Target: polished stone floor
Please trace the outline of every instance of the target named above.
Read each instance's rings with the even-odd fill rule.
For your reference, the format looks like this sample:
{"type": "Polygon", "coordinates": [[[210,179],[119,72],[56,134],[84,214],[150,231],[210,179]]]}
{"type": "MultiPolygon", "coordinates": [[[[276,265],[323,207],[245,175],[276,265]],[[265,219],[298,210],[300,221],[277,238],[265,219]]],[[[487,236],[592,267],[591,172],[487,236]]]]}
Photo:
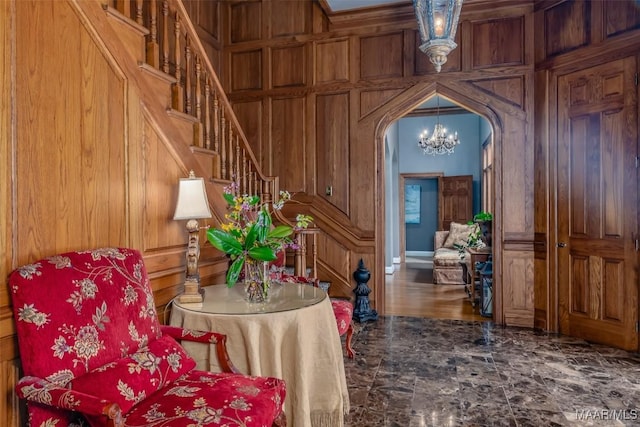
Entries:
{"type": "Polygon", "coordinates": [[[395,426],[399,427],[446,426],[640,426],[640,355],[602,346],[590,344],[582,340],[535,332],[529,329],[499,327],[490,322],[473,322],[390,316],[356,326],[359,330],[354,338],[355,360],[344,359],[352,409],[346,420],[346,427],[395,426]]]}

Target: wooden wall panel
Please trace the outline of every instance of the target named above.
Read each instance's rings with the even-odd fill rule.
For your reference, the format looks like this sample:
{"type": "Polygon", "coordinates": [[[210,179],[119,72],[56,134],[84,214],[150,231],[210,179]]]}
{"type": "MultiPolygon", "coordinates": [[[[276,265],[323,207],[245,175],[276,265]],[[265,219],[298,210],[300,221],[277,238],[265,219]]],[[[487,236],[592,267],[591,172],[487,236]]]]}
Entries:
{"type": "Polygon", "coordinates": [[[274,48],[271,53],[272,73],[272,87],[276,88],[296,86],[301,86],[306,84],[306,50],[305,45],[298,45],[296,46],[289,46],[281,48],[274,48]]]}
{"type": "Polygon", "coordinates": [[[545,38],[545,50],[546,56],[553,56],[586,45],[590,42],[590,33],[587,24],[590,17],[590,2],[580,1],[567,1],[559,4],[545,11],[544,18],[544,28],[549,30],[544,32],[545,38]]]}
{"type": "Polygon", "coordinates": [[[528,130],[525,123],[512,116],[505,117],[503,127],[504,131],[501,152],[503,166],[502,171],[502,198],[501,203],[504,207],[504,215],[502,219],[502,228],[505,240],[515,239],[520,240],[524,235],[528,241],[533,241],[533,179],[534,167],[533,144],[525,142],[528,130]]]}
{"type": "Polygon", "coordinates": [[[126,202],[125,113],[124,82],[107,61],[65,2],[56,2],[52,9],[57,18],[51,22],[44,8],[21,7],[17,9],[17,27],[29,28],[39,21],[40,28],[33,31],[52,36],[44,37],[34,47],[32,38],[17,38],[16,50],[23,53],[17,57],[16,69],[33,71],[17,73],[16,85],[24,95],[16,99],[16,125],[17,129],[16,176],[24,177],[17,182],[16,231],[15,241],[18,265],[52,254],[74,249],[84,249],[126,241],[126,202]],[[40,52],[74,51],[82,55],[67,55],[64,60],[54,61],[40,52]],[[101,102],[107,93],[110,103],[101,102]],[[33,108],[34,101],[40,105],[38,109],[33,108]]]}
{"type": "Polygon", "coordinates": [[[360,117],[363,117],[368,114],[373,110],[379,107],[395,97],[402,91],[398,89],[392,90],[364,90],[360,92],[360,117]]]}
{"type": "Polygon", "coordinates": [[[398,77],[403,76],[403,62],[404,36],[400,31],[395,33],[363,37],[360,40],[360,79],[364,80],[371,79],[398,77]]]}
{"type": "Polygon", "coordinates": [[[229,37],[230,43],[237,43],[258,40],[262,37],[262,4],[259,2],[240,2],[230,5],[229,16],[230,14],[229,37]]]}
{"type": "Polygon", "coordinates": [[[303,34],[307,31],[307,25],[310,21],[311,9],[311,3],[298,1],[277,2],[277,5],[273,3],[265,3],[271,10],[269,14],[270,20],[271,37],[293,36],[303,34]],[[290,17],[296,17],[293,19],[290,17]]]}
{"type": "Polygon", "coordinates": [[[504,286],[503,291],[504,314],[505,322],[510,325],[525,326],[531,326],[533,322],[534,297],[533,292],[534,288],[533,283],[533,262],[530,252],[526,251],[505,251],[503,254],[503,281],[509,286],[504,286]]]}
{"type": "Polygon", "coordinates": [[[516,107],[523,109],[524,107],[524,86],[525,82],[523,76],[518,77],[502,78],[494,78],[486,80],[474,81],[473,84],[481,89],[498,97],[505,102],[509,103],[516,107]]]}
{"type": "Polygon", "coordinates": [[[535,87],[540,88],[535,94],[534,111],[535,120],[534,143],[534,200],[535,212],[534,221],[535,239],[534,243],[535,253],[534,275],[535,283],[534,293],[535,311],[534,327],[544,330],[553,330],[555,326],[555,310],[550,305],[552,292],[549,288],[551,281],[550,272],[553,268],[554,263],[546,257],[550,247],[550,230],[553,226],[551,222],[553,217],[549,213],[551,192],[549,185],[551,178],[547,165],[550,160],[549,145],[549,125],[550,113],[548,109],[549,102],[548,93],[549,95],[548,85],[549,73],[545,71],[537,71],[535,77],[535,87]]]}
{"type": "Polygon", "coordinates": [[[13,3],[8,1],[0,2],[0,35],[0,96],[3,100],[0,104],[0,255],[0,314],[0,397],[0,425],[11,427],[20,427],[18,399],[13,390],[19,378],[19,363],[12,309],[6,279],[14,267],[13,258],[14,241],[12,229],[15,219],[13,215],[13,196],[12,186],[15,176],[12,170],[15,139],[13,135],[12,115],[15,99],[13,95],[15,89],[12,84],[12,69],[16,59],[12,44],[15,39],[16,29],[12,13],[13,3]]]}
{"type": "Polygon", "coordinates": [[[253,50],[251,51],[235,53],[231,59],[231,71],[230,73],[231,85],[234,91],[251,90],[257,90],[262,88],[262,73],[258,71],[262,70],[262,50],[253,50]]]}
{"type": "Polygon", "coordinates": [[[349,80],[350,71],[349,52],[349,39],[339,39],[328,41],[320,41],[315,44],[315,59],[314,63],[315,83],[345,82],[349,80]]]}
{"type": "MultiPolygon", "coordinates": [[[[177,184],[180,178],[186,178],[181,168],[172,157],[166,146],[161,142],[152,124],[144,122],[144,153],[143,157],[145,161],[144,169],[147,180],[144,196],[144,225],[143,234],[145,251],[155,251],[163,249],[169,249],[178,243],[186,246],[187,240],[186,221],[173,221],[173,217],[178,195],[177,184]]],[[[179,266],[175,265],[166,265],[166,268],[179,266]]]]}
{"type": "Polygon", "coordinates": [[[318,236],[318,256],[335,272],[342,276],[347,276],[353,273],[349,255],[350,253],[349,249],[330,236],[324,233],[318,236]]]}
{"type": "Polygon", "coordinates": [[[207,56],[218,73],[222,74],[220,60],[222,41],[222,32],[220,12],[220,3],[216,1],[184,0],[184,4],[195,27],[201,42],[207,54],[207,56]]]}
{"type": "Polygon", "coordinates": [[[273,148],[270,153],[274,169],[279,171],[280,188],[292,192],[306,191],[306,183],[305,179],[307,143],[305,132],[305,98],[294,98],[276,99],[272,100],[272,128],[276,131],[271,134],[273,148]]]}
{"type": "Polygon", "coordinates": [[[609,1],[606,8],[604,9],[605,19],[605,37],[612,37],[627,31],[640,28],[640,8],[637,1],[609,1]]]}
{"type": "Polygon", "coordinates": [[[269,159],[271,148],[269,140],[263,140],[262,136],[263,120],[263,110],[261,101],[236,102],[233,106],[234,111],[249,143],[254,155],[259,162],[263,172],[268,175],[272,175],[272,166],[269,159]]]}
{"type": "MultiPolygon", "coordinates": [[[[12,24],[11,7],[11,2],[0,2],[0,22],[6,23],[0,26],[0,57],[2,61],[0,65],[0,95],[4,101],[0,105],[0,252],[4,254],[0,259],[0,283],[4,284],[4,280],[8,275],[12,268],[13,241],[11,228],[13,223],[12,199],[13,195],[11,184],[13,182],[12,169],[13,140],[12,135],[12,110],[13,104],[4,100],[12,100],[12,76],[11,67],[15,60],[12,51],[12,44],[15,28],[12,24]]],[[[0,286],[0,307],[5,307],[9,305],[8,291],[5,286],[0,286]]],[[[0,321],[10,314],[0,311],[0,321]]],[[[0,338],[6,334],[6,329],[2,328],[0,332],[0,338]]]]}
{"type": "Polygon", "coordinates": [[[316,151],[317,173],[316,177],[319,195],[327,200],[343,213],[349,215],[349,167],[350,163],[349,152],[349,118],[350,107],[348,94],[334,94],[330,95],[321,95],[316,98],[316,151]]]}
{"type": "Polygon", "coordinates": [[[524,64],[524,17],[516,17],[512,18],[498,19],[484,22],[476,22],[472,23],[472,67],[476,69],[492,66],[501,65],[520,65],[524,64]]]}
{"type": "Polygon", "coordinates": [[[221,41],[220,31],[219,2],[207,1],[189,0],[188,3],[192,9],[196,9],[190,15],[200,31],[199,34],[202,39],[210,39],[219,42],[221,41]]]}

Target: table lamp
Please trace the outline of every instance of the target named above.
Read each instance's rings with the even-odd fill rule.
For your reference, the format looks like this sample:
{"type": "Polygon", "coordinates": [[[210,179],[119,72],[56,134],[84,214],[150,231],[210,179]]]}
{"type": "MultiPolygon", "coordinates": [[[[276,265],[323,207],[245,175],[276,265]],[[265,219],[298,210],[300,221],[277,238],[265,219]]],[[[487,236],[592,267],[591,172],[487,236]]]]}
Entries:
{"type": "Polygon", "coordinates": [[[173,219],[180,220],[188,219],[186,227],[189,234],[186,256],[186,277],[184,287],[184,293],[177,297],[181,303],[201,303],[203,299],[200,287],[200,278],[198,268],[198,261],[200,253],[199,238],[199,228],[198,219],[207,218],[211,218],[212,215],[209,206],[203,177],[197,179],[192,169],[188,178],[181,178],[179,182],[179,188],[178,199],[173,219]]]}

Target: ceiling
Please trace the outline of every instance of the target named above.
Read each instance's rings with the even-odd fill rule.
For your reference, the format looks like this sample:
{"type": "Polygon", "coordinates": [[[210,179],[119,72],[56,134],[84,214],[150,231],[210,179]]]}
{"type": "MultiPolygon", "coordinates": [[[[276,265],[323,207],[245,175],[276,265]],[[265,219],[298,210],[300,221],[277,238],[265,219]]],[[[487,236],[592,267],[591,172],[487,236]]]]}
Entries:
{"type": "Polygon", "coordinates": [[[411,0],[323,0],[329,7],[333,12],[340,12],[349,10],[373,7],[379,6],[383,6],[392,4],[405,3],[411,3],[411,0]]]}

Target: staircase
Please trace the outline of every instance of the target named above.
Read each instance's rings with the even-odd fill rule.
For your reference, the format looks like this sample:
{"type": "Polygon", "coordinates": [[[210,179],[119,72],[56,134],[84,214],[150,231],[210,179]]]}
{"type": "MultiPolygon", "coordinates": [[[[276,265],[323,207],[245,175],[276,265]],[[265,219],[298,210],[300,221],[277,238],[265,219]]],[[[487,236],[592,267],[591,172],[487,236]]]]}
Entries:
{"type": "MultiPolygon", "coordinates": [[[[254,155],[187,12],[181,0],[108,0],[105,4],[97,1],[81,1],[74,3],[99,34],[109,52],[113,54],[136,90],[151,121],[174,157],[180,161],[186,177],[190,169],[198,176],[204,177],[215,223],[224,222],[227,205],[222,196],[224,188],[235,181],[238,194],[258,195],[263,203],[276,203],[280,191],[277,177],[264,176],[254,155]]],[[[299,248],[286,256],[297,275],[317,277],[317,250],[316,245],[318,229],[310,228],[296,231],[295,239],[299,248]]],[[[274,221],[294,225],[278,211],[274,211],[274,221]]]]}

